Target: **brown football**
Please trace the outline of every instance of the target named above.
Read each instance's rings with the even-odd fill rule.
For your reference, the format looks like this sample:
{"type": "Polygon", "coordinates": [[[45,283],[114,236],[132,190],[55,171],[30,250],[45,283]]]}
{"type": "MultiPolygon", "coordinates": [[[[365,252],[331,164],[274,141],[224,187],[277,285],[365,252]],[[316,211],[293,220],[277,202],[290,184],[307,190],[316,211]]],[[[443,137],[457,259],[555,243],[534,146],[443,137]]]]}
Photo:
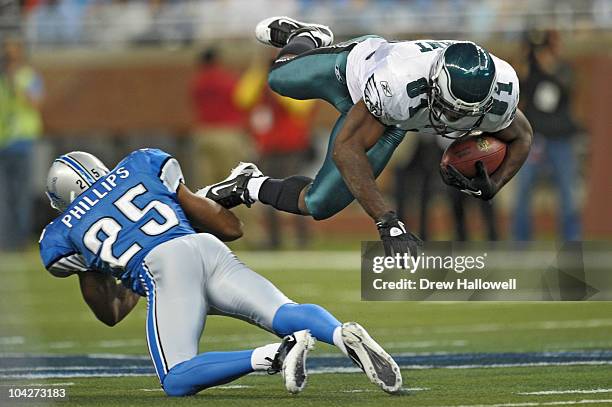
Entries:
{"type": "Polygon", "coordinates": [[[476,161],[483,161],[489,175],[496,171],[501,164],[506,154],[506,144],[503,142],[491,136],[484,134],[474,136],[465,136],[456,140],[448,146],[443,155],[441,162],[442,167],[450,164],[458,170],[462,174],[469,178],[476,176],[476,161]]]}

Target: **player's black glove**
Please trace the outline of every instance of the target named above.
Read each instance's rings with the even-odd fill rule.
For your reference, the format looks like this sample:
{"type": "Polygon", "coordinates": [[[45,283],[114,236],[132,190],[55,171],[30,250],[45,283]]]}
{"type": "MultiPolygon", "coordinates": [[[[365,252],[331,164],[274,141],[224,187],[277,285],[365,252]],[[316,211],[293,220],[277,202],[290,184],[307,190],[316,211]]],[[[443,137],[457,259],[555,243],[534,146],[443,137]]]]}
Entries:
{"type": "Polygon", "coordinates": [[[394,211],[389,211],[377,220],[376,224],[382,241],[386,256],[393,256],[397,253],[401,254],[406,253],[410,254],[414,256],[418,247],[422,244],[422,240],[420,238],[406,230],[404,223],[399,220],[394,211]]]}
{"type": "Polygon", "coordinates": [[[443,180],[447,185],[457,188],[463,192],[480,199],[487,201],[491,199],[498,191],[497,187],[491,180],[482,161],[477,161],[476,164],[477,173],[476,177],[469,179],[462,174],[450,164],[445,167],[441,166],[440,169],[440,173],[443,180]]]}

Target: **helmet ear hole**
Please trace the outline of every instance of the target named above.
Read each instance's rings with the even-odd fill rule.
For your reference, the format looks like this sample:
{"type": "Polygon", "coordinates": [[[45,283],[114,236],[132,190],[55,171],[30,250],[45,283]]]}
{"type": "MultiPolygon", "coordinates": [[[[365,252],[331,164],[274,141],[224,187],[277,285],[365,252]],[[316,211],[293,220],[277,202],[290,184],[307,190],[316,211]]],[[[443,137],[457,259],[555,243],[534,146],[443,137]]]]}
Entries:
{"type": "Polygon", "coordinates": [[[60,206],[48,191],[45,192],[45,193],[50,202],[50,206],[54,209],[60,211],[62,210],[60,206]]]}

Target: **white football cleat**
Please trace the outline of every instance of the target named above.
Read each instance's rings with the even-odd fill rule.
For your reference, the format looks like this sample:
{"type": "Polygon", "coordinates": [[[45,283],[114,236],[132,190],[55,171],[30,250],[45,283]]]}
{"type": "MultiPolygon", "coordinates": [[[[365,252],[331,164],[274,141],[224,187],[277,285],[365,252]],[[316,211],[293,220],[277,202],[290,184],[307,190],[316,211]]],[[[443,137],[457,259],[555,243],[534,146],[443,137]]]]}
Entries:
{"type": "Polygon", "coordinates": [[[248,181],[252,178],[264,176],[254,163],[245,163],[241,162],[238,166],[233,169],[228,177],[222,181],[205,187],[197,191],[196,194],[210,199],[229,209],[244,204],[249,207],[256,201],[249,196],[247,187],[248,181]]]}
{"type": "Polygon", "coordinates": [[[332,45],[334,38],[333,33],[329,27],[320,24],[304,23],[288,17],[279,16],[267,18],[261,21],[256,25],[255,34],[257,40],[264,44],[280,48],[284,47],[292,36],[307,36],[317,44],[317,48],[332,45]]]}
{"type": "Polygon", "coordinates": [[[306,361],[308,353],[314,347],[315,341],[308,330],[302,330],[291,335],[295,340],[295,344],[289,351],[283,360],[282,369],[282,376],[284,379],[286,390],[293,394],[297,394],[305,388],[307,381],[306,361]]]}
{"type": "Polygon", "coordinates": [[[378,343],[374,341],[362,326],[354,322],[348,322],[343,324],[341,329],[342,339],[349,355],[355,364],[361,368],[372,383],[378,386],[387,393],[395,393],[399,392],[402,386],[402,376],[398,365],[393,359],[378,343]]]}

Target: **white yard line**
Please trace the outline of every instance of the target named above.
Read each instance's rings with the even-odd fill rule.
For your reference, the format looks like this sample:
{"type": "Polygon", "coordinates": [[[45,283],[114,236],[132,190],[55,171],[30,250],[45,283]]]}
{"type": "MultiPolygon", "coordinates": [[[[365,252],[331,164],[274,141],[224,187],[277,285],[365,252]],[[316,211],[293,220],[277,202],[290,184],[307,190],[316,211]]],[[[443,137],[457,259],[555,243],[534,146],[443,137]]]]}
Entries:
{"type": "MultiPolygon", "coordinates": [[[[113,373],[108,371],[114,368],[106,366],[74,366],[70,367],[35,367],[27,368],[31,373],[20,373],[25,369],[21,368],[0,368],[0,378],[8,378],[40,379],[59,378],[82,377],[111,377],[134,376],[149,376],[154,374],[130,373],[113,373]],[[46,373],[42,373],[50,370],[53,372],[46,373]]],[[[430,365],[401,365],[402,369],[422,370],[437,369],[477,369],[523,367],[571,366],[572,365],[612,365],[612,361],[580,361],[576,362],[555,362],[521,363],[493,364],[489,365],[470,364],[442,366],[430,365]]],[[[319,374],[330,373],[337,374],[362,372],[358,367],[319,367],[310,369],[309,373],[314,374],[319,374]]],[[[142,369],[144,366],[122,366],[122,369],[142,369]]]]}
{"type": "Polygon", "coordinates": [[[97,374],[85,373],[56,374],[40,375],[42,374],[30,374],[8,375],[4,375],[0,373],[0,379],[21,380],[37,379],[62,378],[80,378],[103,377],[108,377],[112,378],[121,377],[132,377],[155,376],[155,374],[127,373],[115,374],[117,373],[101,373],[97,374]]]}
{"type": "MultiPolygon", "coordinates": [[[[150,360],[150,356],[140,355],[121,354],[103,353],[93,353],[85,355],[89,358],[94,358],[117,359],[129,359],[146,360],[150,360]]],[[[56,354],[49,354],[46,356],[59,356],[56,354]]]]}
{"type": "MultiPolygon", "coordinates": [[[[13,372],[17,372],[25,370],[34,371],[32,372],[41,371],[72,371],[70,370],[79,371],[92,371],[101,370],[106,371],[115,369],[113,367],[105,366],[56,366],[50,367],[46,366],[42,367],[41,366],[33,367],[31,366],[26,368],[22,367],[16,367],[0,368],[0,377],[2,373],[13,372]]],[[[149,366],[129,365],[124,365],[120,368],[124,370],[133,369],[141,369],[149,366]]]]}
{"type": "Polygon", "coordinates": [[[486,404],[464,405],[446,406],[447,407],[525,407],[538,406],[561,405],[567,405],[590,404],[612,404],[612,399],[582,399],[584,400],[566,401],[533,402],[506,403],[498,404],[486,404]]]}
{"type": "Polygon", "coordinates": [[[71,341],[59,341],[57,342],[49,342],[47,345],[49,349],[69,349],[74,348],[77,346],[77,342],[71,341]]]}
{"type": "MultiPolygon", "coordinates": [[[[344,390],[340,392],[345,393],[368,393],[372,392],[375,393],[379,393],[380,391],[381,390],[367,389],[353,389],[351,390],[344,390]]],[[[429,388],[423,388],[416,387],[412,388],[401,388],[401,392],[410,392],[427,391],[431,389],[429,388]]]]}
{"type": "Polygon", "coordinates": [[[414,348],[421,349],[435,347],[464,347],[469,343],[464,340],[445,340],[441,341],[435,340],[430,341],[407,341],[387,342],[383,342],[384,348],[395,349],[399,349],[414,348]]]}
{"type": "Polygon", "coordinates": [[[25,343],[25,338],[22,336],[0,336],[0,345],[20,345],[25,343]]]}
{"type": "MultiPolygon", "coordinates": [[[[17,386],[22,387],[57,387],[72,386],[76,383],[72,382],[64,382],[62,383],[36,383],[20,384],[17,386]]],[[[13,383],[14,384],[0,384],[0,387],[14,387],[17,385],[13,383]]]]}
{"type": "Polygon", "coordinates": [[[361,268],[361,253],[358,251],[290,251],[268,252],[238,251],[237,257],[251,268],[257,271],[258,269],[281,270],[324,270],[331,269],[341,271],[353,271],[358,272],[361,268]]]}
{"type": "MultiPolygon", "coordinates": [[[[381,334],[407,335],[456,334],[475,333],[504,332],[508,330],[508,324],[489,323],[491,324],[475,324],[440,326],[415,326],[405,329],[388,329],[382,328],[377,331],[381,334]]],[[[612,327],[612,319],[599,318],[601,319],[571,320],[555,320],[535,321],[516,323],[512,325],[512,330],[536,330],[595,329],[612,327]]],[[[144,339],[138,338],[119,340],[103,340],[87,344],[71,341],[63,341],[51,342],[35,347],[43,349],[70,349],[80,346],[95,346],[108,349],[124,347],[141,347],[146,345],[144,339]]],[[[264,334],[243,336],[235,334],[225,335],[214,335],[204,335],[204,343],[246,343],[251,345],[270,338],[264,334]]],[[[424,348],[437,346],[434,341],[409,341],[405,342],[394,342],[382,343],[388,347],[399,347],[404,346],[414,348],[424,348]]],[[[25,337],[13,336],[15,337],[0,337],[0,345],[20,347],[25,344],[25,337]]],[[[464,346],[465,342],[463,339],[450,340],[446,346],[459,347],[464,346]]],[[[587,347],[592,347],[593,344],[577,342],[574,348],[587,347]]],[[[606,343],[602,342],[598,347],[605,347],[606,343]]]]}
{"type": "Polygon", "coordinates": [[[520,392],[516,394],[523,395],[548,395],[569,394],[584,394],[607,393],[612,393],[612,389],[586,389],[588,390],[580,389],[575,389],[571,390],[549,390],[545,391],[525,392],[520,392]]]}
{"type": "Polygon", "coordinates": [[[146,344],[145,339],[137,338],[139,339],[116,340],[104,340],[96,342],[95,345],[104,348],[112,348],[136,346],[142,346],[146,344]]]}
{"type": "MultiPolygon", "coordinates": [[[[500,364],[480,365],[476,364],[470,365],[444,366],[441,368],[454,369],[462,369],[485,368],[494,368],[517,367],[535,367],[558,366],[592,365],[594,366],[599,365],[612,365],[612,361],[572,361],[568,362],[546,362],[524,363],[514,363],[500,364]]],[[[425,368],[435,368],[433,366],[425,368]]],[[[413,367],[406,366],[406,368],[411,368],[413,367]]],[[[415,369],[421,368],[417,366],[415,369]]]]}
{"type": "MultiPolygon", "coordinates": [[[[220,389],[224,390],[231,389],[247,389],[255,387],[251,385],[226,385],[224,386],[217,386],[212,388],[216,389],[220,389]]],[[[138,389],[145,392],[163,392],[163,388],[141,388],[143,389],[138,389]]]]}
{"type": "MultiPolygon", "coordinates": [[[[488,323],[486,324],[472,324],[458,325],[436,326],[414,326],[409,328],[403,329],[397,327],[393,328],[381,328],[377,330],[381,334],[424,334],[445,334],[468,333],[502,332],[506,332],[509,328],[507,324],[488,323]]],[[[550,330],[573,329],[588,329],[612,327],[612,319],[583,319],[581,320],[552,320],[521,322],[512,324],[511,330],[550,330]]]]}

